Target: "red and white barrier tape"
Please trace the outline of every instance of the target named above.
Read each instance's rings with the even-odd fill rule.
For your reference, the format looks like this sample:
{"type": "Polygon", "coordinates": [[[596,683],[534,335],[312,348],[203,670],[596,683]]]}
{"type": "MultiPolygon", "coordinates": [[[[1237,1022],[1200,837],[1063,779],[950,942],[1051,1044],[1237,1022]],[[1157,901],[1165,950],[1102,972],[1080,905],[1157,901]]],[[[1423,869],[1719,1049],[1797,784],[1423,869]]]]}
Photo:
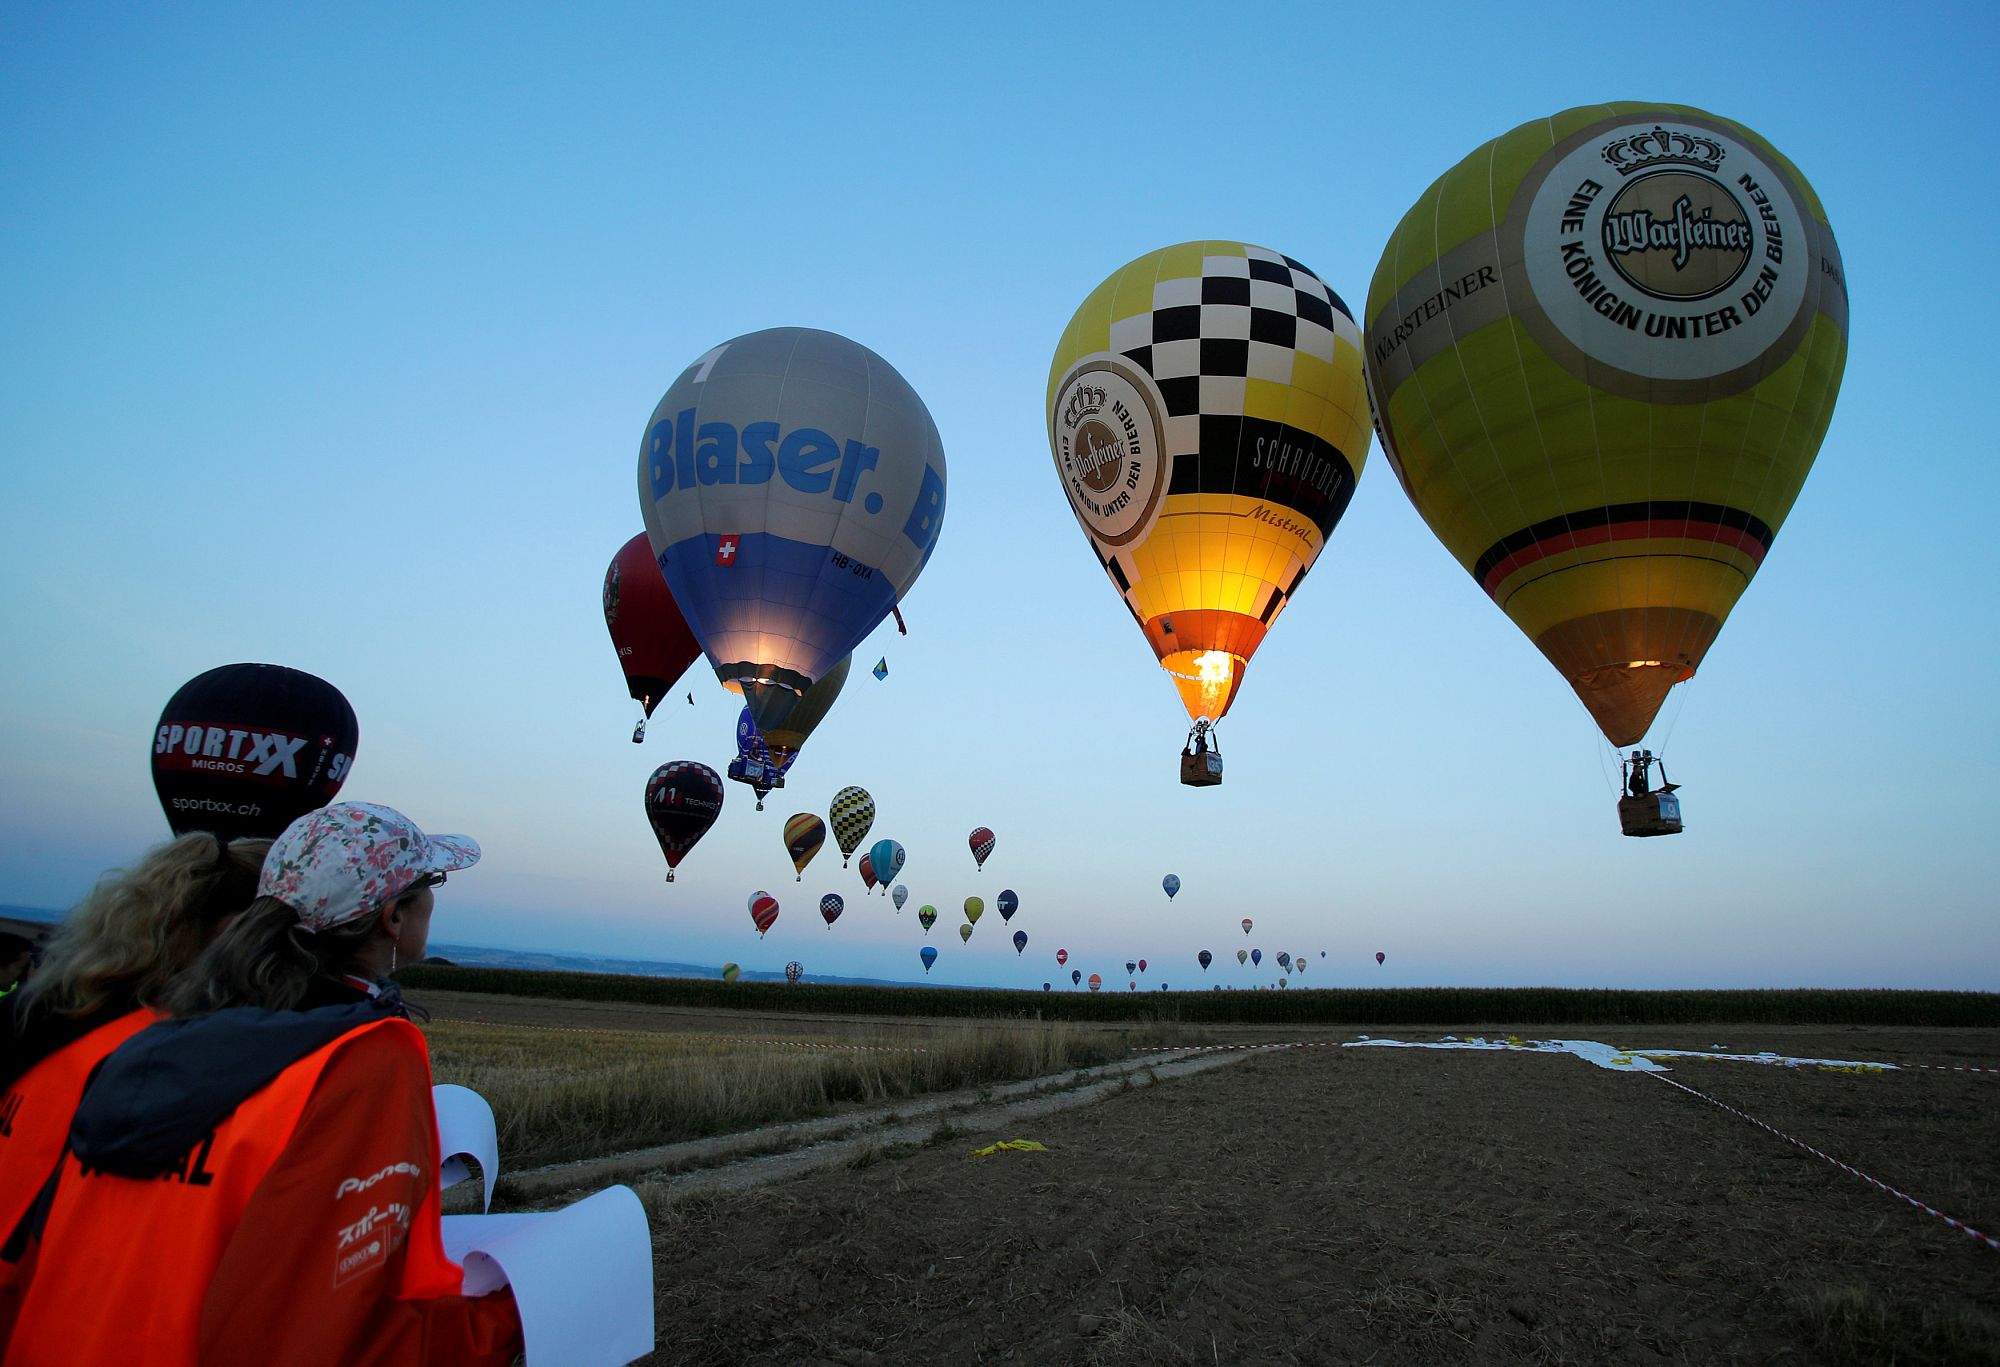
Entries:
{"type": "Polygon", "coordinates": [[[1653,1077],[1748,1122],[1786,1142],[1829,1163],[1852,1176],[1936,1218],[1992,1250],[2000,1253],[2000,1241],[1869,1175],[1776,1128],[1708,1095],[1674,1080],[1661,1073],[1651,1073],[1653,1077]]]}

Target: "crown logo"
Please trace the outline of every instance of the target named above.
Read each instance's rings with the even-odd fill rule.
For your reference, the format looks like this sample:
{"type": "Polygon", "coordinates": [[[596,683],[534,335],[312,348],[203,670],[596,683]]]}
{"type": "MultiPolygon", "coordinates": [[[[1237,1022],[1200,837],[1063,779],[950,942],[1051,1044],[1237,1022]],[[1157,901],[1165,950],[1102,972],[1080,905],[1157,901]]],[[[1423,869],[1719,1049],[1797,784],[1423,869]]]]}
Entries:
{"type": "Polygon", "coordinates": [[[1683,164],[1717,172],[1726,153],[1721,143],[1707,137],[1657,126],[1652,130],[1614,141],[1601,149],[1602,158],[1622,176],[1658,164],[1683,164]]]}
{"type": "Polygon", "coordinates": [[[1079,385],[1074,391],[1064,413],[1064,424],[1072,429],[1083,420],[1099,411],[1106,403],[1106,391],[1102,386],[1079,385]]]}

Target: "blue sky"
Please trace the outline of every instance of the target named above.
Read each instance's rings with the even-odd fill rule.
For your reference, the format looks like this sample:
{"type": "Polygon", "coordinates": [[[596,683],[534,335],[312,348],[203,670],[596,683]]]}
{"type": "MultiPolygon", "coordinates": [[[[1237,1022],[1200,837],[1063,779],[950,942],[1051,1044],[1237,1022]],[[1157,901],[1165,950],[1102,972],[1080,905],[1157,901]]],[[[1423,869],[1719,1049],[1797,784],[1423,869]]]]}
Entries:
{"type": "Polygon", "coordinates": [[[1199,984],[1196,949],[1227,958],[1206,979],[1249,985],[1234,948],[1327,952],[1306,983],[2000,987],[2000,916],[1984,819],[2000,748],[1982,717],[1999,684],[1989,333],[1982,262],[1997,204],[1980,159],[2000,20],[1970,4],[1905,15],[1844,4],[1587,16],[1568,6],[1047,7],[964,14],[639,6],[102,6],[16,2],[0,14],[0,376],[5,746],[0,748],[0,901],[59,906],[166,833],[146,769],[152,722],[181,681],[220,662],[267,660],[321,673],[348,694],[362,726],[348,797],[392,803],[431,829],[474,833],[488,855],[439,902],[441,940],[919,978],[917,904],[940,906],[938,979],[1039,986],[1063,946],[1088,974],[1144,955],[1176,986],[1199,984]],[[1174,781],[1181,707],[1075,525],[1048,461],[1041,397],[1055,340],[1078,302],[1107,273],[1150,248],[1209,235],[1270,245],[1309,264],[1358,310],[1389,230],[1431,180],[1488,137],[1571,105],[1625,98],[1690,102],[1757,128],[1803,168],[1829,208],[1851,282],[1851,356],[1829,438],[1776,546],[1693,683],[1676,691],[1658,728],[1689,824],[1677,840],[1619,838],[1612,755],[1562,681],[1429,534],[1374,449],[1346,519],[1254,663],[1224,732],[1228,781],[1201,792],[1174,781]],[[645,775],[670,758],[727,759],[738,705],[697,665],[640,748],[598,607],[603,566],[640,524],[633,472],[642,425],[677,372],[721,339],[787,323],[844,332],[896,364],[937,418],[949,462],[950,504],[940,545],[904,610],[856,653],[891,676],[856,678],[763,814],[741,789],[670,888],[640,805],[645,775]],[[877,796],[877,831],[906,845],[912,902],[900,918],[827,853],[795,884],[779,827],[854,782],[877,796]],[[1012,926],[990,915],[966,947],[950,929],[967,894],[1020,894],[1012,926]],[[744,906],[757,887],[780,896],[780,924],[759,943],[744,906]],[[982,822],[1000,833],[996,856],[976,875],[963,837],[982,822]],[[814,910],[825,890],[849,897],[834,930],[814,910]]]}

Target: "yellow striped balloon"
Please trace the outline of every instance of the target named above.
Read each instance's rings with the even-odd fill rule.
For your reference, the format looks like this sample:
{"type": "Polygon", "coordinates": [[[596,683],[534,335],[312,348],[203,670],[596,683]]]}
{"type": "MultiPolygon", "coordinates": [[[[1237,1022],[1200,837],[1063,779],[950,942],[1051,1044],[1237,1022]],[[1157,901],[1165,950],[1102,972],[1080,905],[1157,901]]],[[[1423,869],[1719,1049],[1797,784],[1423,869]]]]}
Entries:
{"type": "Polygon", "coordinates": [[[1685,106],[1621,103],[1581,107],[1524,125],[1482,146],[1436,181],[1406,214],[1386,246],[1369,291],[1365,337],[1369,388],[1385,450],[1406,492],[1440,541],[1567,680],[1613,745],[1639,742],[1674,684],[1691,677],[1768,551],[1810,468],[1830,421],[1847,354],[1847,297],[1840,255],[1821,203],[1797,168],[1761,136],[1732,121],[1685,106]]]}

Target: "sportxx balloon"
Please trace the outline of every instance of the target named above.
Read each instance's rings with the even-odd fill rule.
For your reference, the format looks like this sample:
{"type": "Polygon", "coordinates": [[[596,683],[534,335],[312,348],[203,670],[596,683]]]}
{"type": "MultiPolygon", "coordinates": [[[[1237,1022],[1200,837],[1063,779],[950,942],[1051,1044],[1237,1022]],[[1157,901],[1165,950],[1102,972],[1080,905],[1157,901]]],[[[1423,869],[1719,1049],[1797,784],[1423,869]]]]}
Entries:
{"type": "Polygon", "coordinates": [[[892,900],[897,911],[901,912],[908,898],[909,894],[906,886],[899,884],[894,887],[892,894],[892,900]]]}
{"type": "Polygon", "coordinates": [[[642,717],[632,734],[635,743],[643,741],[646,721],[672,686],[700,654],[700,648],[665,583],[642,531],[626,542],[607,567],[602,593],[603,615],[631,697],[642,704],[642,717]]]}
{"type": "Polygon", "coordinates": [[[723,966],[721,975],[724,981],[731,983],[736,982],[740,974],[740,966],[730,961],[723,966]]]}
{"type": "Polygon", "coordinates": [[[859,862],[859,872],[867,890],[872,891],[879,881],[875,871],[871,852],[863,854],[859,862]]]}
{"type": "Polygon", "coordinates": [[[1205,949],[1198,953],[1197,957],[1201,967],[1205,971],[1209,968],[1212,961],[1212,953],[1205,949]]]}
{"type": "Polygon", "coordinates": [[[1010,921],[1013,914],[1018,910],[1019,902],[1017,895],[1012,889],[1004,889],[999,895],[996,902],[996,906],[1004,921],[1010,921]]]}
{"type": "Polygon", "coordinates": [[[749,912],[761,938],[765,935],[775,922],[779,914],[779,902],[767,892],[761,890],[751,895],[749,902],[749,912]]]}
{"type": "Polygon", "coordinates": [[[812,813],[796,813],[787,820],[784,829],[784,842],[797,872],[797,881],[802,881],[803,870],[823,846],[826,835],[826,824],[812,813]]]}
{"type": "Polygon", "coordinates": [[[938,918],[938,913],[934,906],[926,904],[920,908],[917,914],[917,918],[926,935],[936,922],[938,918]]]}
{"type": "Polygon", "coordinates": [[[975,861],[977,871],[983,869],[983,864],[993,851],[996,841],[994,833],[988,828],[981,826],[973,830],[968,837],[968,844],[975,861]]]}
{"type": "Polygon", "coordinates": [[[963,923],[957,928],[962,941],[969,941],[973,931],[973,925],[969,923],[963,923]]]}
{"type": "Polygon", "coordinates": [[[1080,305],[1057,346],[1048,378],[1046,414],[1055,471],[1091,547],[1178,690],[1190,719],[1218,721],[1229,711],[1247,664],[1311,567],[1346,509],[1370,441],[1359,332],[1346,305],[1310,269],[1280,253],[1236,241],[1195,241],[1150,252],[1113,273],[1080,305]]]}
{"type": "Polygon", "coordinates": [[[1067,964],[1068,954],[1066,948],[1060,948],[1056,953],[1056,958],[1059,966],[1067,964]]]}
{"type": "Polygon", "coordinates": [[[842,913],[845,901],[837,894],[829,893],[822,897],[819,908],[826,925],[830,928],[842,913]]]}
{"type": "Polygon", "coordinates": [[[875,869],[876,881],[886,887],[904,867],[906,856],[904,848],[899,842],[885,838],[876,842],[871,850],[871,861],[875,869]]]}
{"type": "Polygon", "coordinates": [[[152,747],[151,771],[156,792],[174,835],[206,830],[221,838],[275,838],[297,818],[332,802],[347,777],[359,738],[353,709],[336,687],[312,674],[279,665],[244,663],[210,669],[188,681],[171,696],[159,718],[152,747]]]}
{"type": "Polygon", "coordinates": [[[843,854],[843,868],[868,833],[875,816],[875,804],[868,791],[850,785],[838,791],[833,799],[829,813],[836,840],[843,854]]]}
{"type": "Polygon", "coordinates": [[[1246,936],[1251,932],[1253,924],[1252,920],[1248,918],[1244,918],[1240,923],[1243,931],[1246,936]]]}
{"type": "Polygon", "coordinates": [[[793,960],[787,963],[784,970],[787,982],[796,985],[802,978],[804,970],[801,961],[793,960]]]}
{"type": "Polygon", "coordinates": [[[667,881],[674,881],[674,869],[714,824],[722,808],[724,796],[721,777],[710,767],[693,760],[678,760],[661,766],[650,776],[645,789],[645,809],[668,866],[667,881]]]}
{"type": "Polygon", "coordinates": [[[1024,930],[1016,930],[1012,938],[1018,955],[1024,951],[1028,941],[1028,936],[1024,930]]]}
{"type": "Polygon", "coordinates": [[[925,945],[920,950],[920,955],[927,975],[938,956],[937,947],[925,945]]]}
{"type": "Polygon", "coordinates": [[[1181,881],[1178,875],[1170,873],[1163,878],[1162,887],[1171,901],[1181,888],[1181,881]]]}
{"type": "Polygon", "coordinates": [[[983,914],[984,908],[983,899],[976,896],[971,896],[965,899],[964,908],[964,914],[967,922],[975,926],[983,914]]]}
{"type": "Polygon", "coordinates": [[[739,687],[766,737],[782,726],[805,692],[857,646],[905,595],[935,547],[945,508],[945,459],[935,426],[921,400],[892,366],[870,350],[835,333],[780,327],[735,338],[698,357],[670,386],[648,421],[637,460],[638,492],[652,552],[720,681],[739,687]]]}
{"type": "Polygon", "coordinates": [[[1761,563],[1800,490],[1830,422],[1847,354],[1848,304],[1842,259],[1819,199],[1791,161],[1744,125],[1690,107],[1639,102],[1583,106],[1527,123],[1480,147],[1426,190],[1392,235],[1374,275],[1367,304],[1369,383],[1387,454],[1412,502],[1445,547],[1561,674],[1615,746],[1640,741],[1673,684],[1691,677],[1761,563]]]}

